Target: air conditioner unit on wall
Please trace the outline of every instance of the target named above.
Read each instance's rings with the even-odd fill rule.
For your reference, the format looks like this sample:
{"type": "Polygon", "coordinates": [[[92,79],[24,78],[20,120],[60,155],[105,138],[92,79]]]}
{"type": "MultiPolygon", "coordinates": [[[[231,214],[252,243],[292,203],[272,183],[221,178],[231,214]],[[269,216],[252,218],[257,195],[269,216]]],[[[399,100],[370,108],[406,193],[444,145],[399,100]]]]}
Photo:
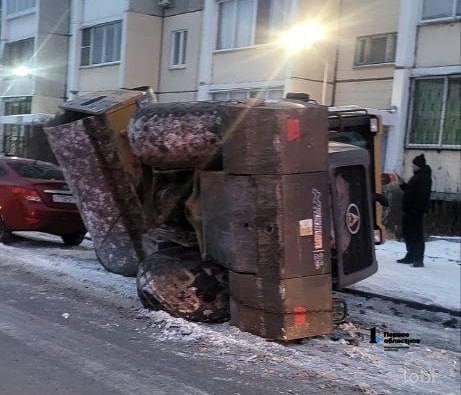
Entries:
{"type": "Polygon", "coordinates": [[[158,6],[166,8],[168,8],[172,6],[173,0],[158,0],[158,6]]]}

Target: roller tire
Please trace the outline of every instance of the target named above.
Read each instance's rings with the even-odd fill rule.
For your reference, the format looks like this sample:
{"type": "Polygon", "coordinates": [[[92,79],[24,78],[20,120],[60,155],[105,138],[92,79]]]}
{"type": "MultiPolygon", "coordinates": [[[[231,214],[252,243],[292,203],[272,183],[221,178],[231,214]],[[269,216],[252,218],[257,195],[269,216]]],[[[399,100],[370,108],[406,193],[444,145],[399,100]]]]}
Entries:
{"type": "Polygon", "coordinates": [[[144,307],[155,310],[162,309],[174,316],[197,322],[223,322],[229,319],[229,302],[227,270],[213,263],[200,261],[200,255],[196,250],[183,247],[177,247],[157,252],[146,259],[140,264],[137,277],[137,283],[138,295],[144,307]]]}

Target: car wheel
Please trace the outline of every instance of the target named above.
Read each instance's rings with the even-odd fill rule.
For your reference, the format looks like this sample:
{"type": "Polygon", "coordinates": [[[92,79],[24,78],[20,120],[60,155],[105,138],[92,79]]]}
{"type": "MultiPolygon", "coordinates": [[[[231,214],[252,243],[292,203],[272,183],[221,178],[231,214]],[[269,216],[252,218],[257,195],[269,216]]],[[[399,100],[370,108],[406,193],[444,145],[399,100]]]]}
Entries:
{"type": "Polygon", "coordinates": [[[81,244],[84,239],[85,235],[85,233],[74,233],[70,234],[62,235],[61,237],[65,245],[70,246],[77,246],[81,244]]]}
{"type": "Polygon", "coordinates": [[[10,242],[11,240],[11,232],[7,229],[5,224],[4,223],[0,217],[0,242],[6,244],[10,242]]]}

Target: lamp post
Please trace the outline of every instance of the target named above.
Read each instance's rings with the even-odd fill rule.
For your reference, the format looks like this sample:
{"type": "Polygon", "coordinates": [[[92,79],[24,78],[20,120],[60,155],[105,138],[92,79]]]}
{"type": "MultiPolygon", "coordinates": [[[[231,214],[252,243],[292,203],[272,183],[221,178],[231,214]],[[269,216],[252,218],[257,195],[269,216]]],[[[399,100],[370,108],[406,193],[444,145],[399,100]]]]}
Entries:
{"type": "Polygon", "coordinates": [[[32,76],[34,74],[34,70],[31,68],[27,66],[23,65],[19,65],[12,68],[3,66],[0,66],[0,78],[15,77],[20,78],[32,76]]]}
{"type": "Polygon", "coordinates": [[[20,66],[18,66],[13,69],[12,74],[17,77],[26,77],[32,75],[33,71],[30,67],[22,65],[20,66]]]}
{"type": "Polygon", "coordinates": [[[324,68],[323,75],[322,88],[321,103],[322,105],[326,105],[326,99],[327,89],[328,81],[327,83],[328,78],[329,64],[328,59],[325,59],[324,62],[324,68]]]}

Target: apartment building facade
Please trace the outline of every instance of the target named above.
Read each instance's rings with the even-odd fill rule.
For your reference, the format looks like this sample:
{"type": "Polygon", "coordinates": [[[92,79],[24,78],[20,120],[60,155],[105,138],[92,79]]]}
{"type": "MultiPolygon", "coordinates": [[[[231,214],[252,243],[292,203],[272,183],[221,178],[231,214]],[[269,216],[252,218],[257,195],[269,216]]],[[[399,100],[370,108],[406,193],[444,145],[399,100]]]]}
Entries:
{"type": "Polygon", "coordinates": [[[71,37],[68,76],[68,97],[92,91],[119,88],[133,88],[141,86],[152,86],[160,101],[195,100],[197,89],[197,72],[201,38],[202,19],[202,1],[187,0],[171,2],[140,0],[72,0],[71,37]]]}
{"type": "Polygon", "coordinates": [[[161,10],[157,6],[155,1],[139,1],[117,0],[106,1],[72,0],[72,6],[70,24],[70,30],[71,34],[68,69],[68,90],[67,95],[82,94],[92,91],[144,85],[151,85],[157,90],[159,70],[160,42],[162,23],[161,10]]]}
{"type": "Polygon", "coordinates": [[[405,147],[403,153],[397,149],[388,151],[387,166],[396,168],[403,161],[403,167],[407,178],[411,173],[411,161],[416,154],[423,152],[433,170],[433,199],[445,201],[461,201],[461,0],[436,1],[432,0],[422,0],[414,3],[402,1],[400,14],[399,29],[391,103],[399,110],[395,133],[389,136],[388,147],[405,147]]]}
{"type": "Polygon", "coordinates": [[[32,97],[31,112],[51,112],[63,98],[96,90],[152,86],[160,102],[200,100],[224,100],[257,97],[277,99],[292,91],[308,92],[314,99],[328,105],[352,105],[385,110],[389,120],[384,138],[383,163],[387,171],[398,171],[410,176],[412,157],[423,151],[434,170],[434,197],[445,200],[461,200],[461,127],[459,122],[461,58],[461,0],[129,0],[3,0],[7,4],[34,4],[33,11],[17,11],[16,18],[2,17],[3,60],[8,42],[35,37],[33,63],[39,70],[48,62],[57,70],[52,84],[44,88],[39,75],[23,78],[0,81],[3,108],[11,97],[32,97]],[[278,34],[308,20],[313,20],[327,27],[325,39],[301,51],[288,53],[276,43],[278,34]],[[44,38],[48,30],[56,37],[51,46],[44,38]],[[68,18],[56,27],[56,22],[67,12],[68,18]]]}
{"type": "MultiPolygon", "coordinates": [[[[3,0],[2,5],[0,40],[1,67],[0,72],[0,115],[7,115],[37,113],[50,113],[55,111],[58,105],[65,97],[66,76],[68,45],[68,28],[69,0],[64,0],[57,2],[50,0],[3,0]]],[[[13,148],[18,144],[20,129],[16,126],[10,126],[0,129],[0,148],[8,150],[13,148]]]]}

